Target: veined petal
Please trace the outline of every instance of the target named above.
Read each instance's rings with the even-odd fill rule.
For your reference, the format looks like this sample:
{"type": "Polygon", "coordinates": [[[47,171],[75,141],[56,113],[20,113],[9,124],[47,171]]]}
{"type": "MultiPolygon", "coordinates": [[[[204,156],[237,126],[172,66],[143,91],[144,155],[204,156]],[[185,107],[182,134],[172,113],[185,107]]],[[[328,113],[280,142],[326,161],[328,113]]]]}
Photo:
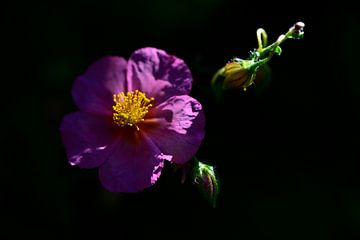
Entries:
{"type": "Polygon", "coordinates": [[[141,131],[130,131],[126,134],[122,134],[112,149],[112,151],[107,160],[99,169],[99,177],[102,184],[106,189],[112,192],[137,192],[153,185],[158,179],[160,177],[161,171],[164,165],[164,160],[171,160],[172,156],[169,156],[162,154],[155,144],[141,131]]]}
{"type": "Polygon", "coordinates": [[[136,51],[132,54],[128,62],[127,78],[129,81],[129,89],[134,90],[138,89],[139,90],[146,93],[147,96],[155,98],[155,105],[158,104],[172,96],[177,95],[185,95],[190,92],[192,84],[192,78],[191,73],[184,61],[172,55],[167,54],[165,51],[149,47],[147,48],[143,48],[136,51]]]}
{"type": "Polygon", "coordinates": [[[74,84],[72,91],[73,98],[78,107],[82,110],[87,112],[104,114],[109,115],[112,113],[113,95],[127,90],[126,73],[127,64],[126,60],[120,57],[112,57],[108,56],[97,61],[90,66],[85,73],[77,78],[74,84]]]}
{"type": "Polygon", "coordinates": [[[107,117],[98,115],[81,112],[77,112],[65,116],[60,126],[60,130],[63,143],[65,147],[68,159],[71,165],[77,165],[82,168],[92,168],[100,166],[105,161],[110,149],[110,146],[115,138],[114,132],[110,121],[107,117]]]}
{"type": "Polygon", "coordinates": [[[144,123],[144,129],[148,135],[159,148],[159,149],[165,153],[173,156],[172,161],[180,164],[184,163],[192,158],[199,148],[205,133],[204,128],[205,124],[205,120],[201,105],[198,101],[191,97],[186,95],[181,96],[175,96],[170,98],[161,104],[157,106],[154,110],[150,112],[144,123]]]}

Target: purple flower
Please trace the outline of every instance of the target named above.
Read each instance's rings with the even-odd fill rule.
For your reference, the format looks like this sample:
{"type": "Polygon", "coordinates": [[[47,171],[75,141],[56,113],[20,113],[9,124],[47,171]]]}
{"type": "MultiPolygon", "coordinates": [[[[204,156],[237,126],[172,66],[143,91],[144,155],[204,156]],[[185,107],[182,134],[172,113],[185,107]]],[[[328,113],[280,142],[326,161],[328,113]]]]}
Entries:
{"type": "Polygon", "coordinates": [[[70,164],[85,168],[92,168],[99,167],[99,177],[103,186],[111,192],[136,192],[144,189],[154,184],[160,176],[165,160],[180,164],[184,163],[191,159],[198,149],[204,136],[204,117],[201,104],[196,100],[188,95],[192,85],[192,76],[186,64],[180,59],[161,50],[153,48],[143,48],[134,52],[128,61],[120,57],[111,56],[105,57],[92,64],[85,73],[77,78],[72,89],[72,96],[80,111],[65,116],[61,124],[60,129],[62,138],[70,164]]]}

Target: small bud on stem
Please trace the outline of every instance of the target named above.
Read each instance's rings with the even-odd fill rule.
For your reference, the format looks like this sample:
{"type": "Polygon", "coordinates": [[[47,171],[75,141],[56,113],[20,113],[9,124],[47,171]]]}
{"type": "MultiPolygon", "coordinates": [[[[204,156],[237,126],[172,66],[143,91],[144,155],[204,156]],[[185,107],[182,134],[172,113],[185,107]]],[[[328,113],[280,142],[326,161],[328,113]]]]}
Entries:
{"type": "Polygon", "coordinates": [[[204,163],[199,161],[195,158],[194,160],[195,160],[193,171],[193,182],[203,194],[205,198],[209,201],[212,206],[212,207],[216,207],[216,203],[219,192],[219,180],[215,170],[213,166],[204,163]]]}
{"type": "Polygon", "coordinates": [[[259,28],[256,33],[258,42],[258,48],[250,53],[250,56],[245,60],[235,58],[228,63],[224,67],[217,71],[211,81],[211,84],[213,88],[220,86],[224,89],[233,88],[241,88],[245,91],[247,87],[251,86],[255,78],[257,72],[259,68],[269,61],[275,54],[280,55],[282,51],[280,44],[286,40],[290,38],[299,39],[303,38],[304,34],[304,30],[305,24],[302,22],[297,22],[290,28],[286,34],[281,34],[275,42],[267,46],[267,34],[263,28],[259,28]],[[223,77],[223,81],[220,85],[214,83],[218,80],[221,75],[223,77]],[[239,59],[239,61],[235,61],[235,59],[239,59]]]}

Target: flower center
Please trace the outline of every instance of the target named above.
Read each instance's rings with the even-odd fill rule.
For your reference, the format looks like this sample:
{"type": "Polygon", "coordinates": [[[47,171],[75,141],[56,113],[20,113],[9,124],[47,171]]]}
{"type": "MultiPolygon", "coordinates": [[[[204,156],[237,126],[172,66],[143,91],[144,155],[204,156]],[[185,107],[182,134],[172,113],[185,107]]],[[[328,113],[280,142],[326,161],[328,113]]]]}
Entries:
{"type": "Polygon", "coordinates": [[[113,120],[115,124],[121,127],[130,126],[135,126],[139,130],[137,123],[144,121],[144,117],[152,106],[152,102],[154,101],[154,98],[147,98],[145,94],[137,90],[134,92],[127,92],[126,94],[122,92],[118,94],[114,94],[113,98],[115,103],[113,106],[113,120]]]}

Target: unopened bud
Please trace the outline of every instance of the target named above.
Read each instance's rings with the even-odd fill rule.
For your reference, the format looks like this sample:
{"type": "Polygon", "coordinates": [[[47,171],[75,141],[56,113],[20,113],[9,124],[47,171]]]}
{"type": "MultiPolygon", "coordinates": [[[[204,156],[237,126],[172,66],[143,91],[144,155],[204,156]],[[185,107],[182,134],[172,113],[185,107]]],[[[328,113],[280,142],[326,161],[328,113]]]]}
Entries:
{"type": "Polygon", "coordinates": [[[294,26],[290,28],[291,33],[292,31],[291,38],[294,38],[299,39],[303,38],[304,34],[304,30],[303,30],[305,26],[306,25],[302,22],[297,22],[294,26]]]}
{"type": "Polygon", "coordinates": [[[295,30],[299,31],[302,30],[304,30],[302,29],[306,26],[305,25],[303,22],[297,22],[294,26],[295,30]]]}
{"type": "Polygon", "coordinates": [[[216,201],[219,193],[219,182],[218,177],[214,169],[214,167],[196,160],[196,162],[194,166],[194,183],[203,194],[213,207],[217,206],[216,205],[216,201]]]}
{"type": "Polygon", "coordinates": [[[243,60],[235,59],[225,65],[223,75],[225,78],[223,82],[223,87],[224,89],[237,88],[241,88],[245,90],[248,87],[253,83],[253,80],[255,76],[254,72],[250,71],[248,64],[247,65],[248,60],[243,60]]]}

